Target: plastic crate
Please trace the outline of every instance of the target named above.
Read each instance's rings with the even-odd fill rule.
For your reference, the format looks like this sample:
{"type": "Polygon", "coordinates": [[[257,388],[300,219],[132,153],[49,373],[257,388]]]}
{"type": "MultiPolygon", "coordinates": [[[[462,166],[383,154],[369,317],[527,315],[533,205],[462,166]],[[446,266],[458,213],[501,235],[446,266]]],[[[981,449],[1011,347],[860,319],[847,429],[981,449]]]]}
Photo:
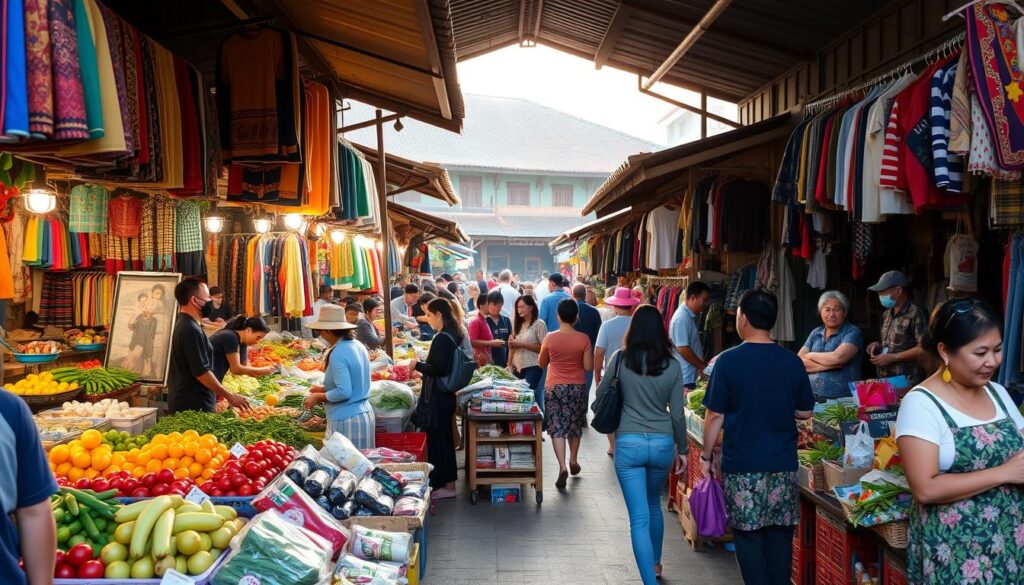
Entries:
{"type": "Polygon", "coordinates": [[[407,410],[388,412],[379,412],[375,411],[375,433],[403,433],[407,427],[412,414],[412,410],[407,410]]]}
{"type": "Polygon", "coordinates": [[[816,507],[813,503],[801,498],[799,512],[799,522],[794,532],[793,544],[794,554],[794,558],[798,551],[813,551],[815,547],[816,519],[816,507]]]}
{"type": "Polygon", "coordinates": [[[131,416],[123,418],[109,418],[111,429],[119,431],[126,432],[132,435],[139,435],[157,423],[157,408],[132,408],[128,410],[131,416]]]}
{"type": "Polygon", "coordinates": [[[687,461],[687,475],[686,484],[687,490],[692,489],[702,478],[702,462],[701,455],[703,450],[692,443],[689,447],[687,461]]]}
{"type": "Polygon", "coordinates": [[[883,572],[882,570],[883,585],[909,585],[906,567],[903,561],[888,551],[886,551],[884,557],[883,572]]]}
{"type": "MultiPolygon", "coordinates": [[[[237,511],[239,517],[249,519],[253,518],[258,512],[251,504],[255,496],[243,497],[223,497],[210,497],[211,502],[215,505],[229,506],[237,511]]],[[[128,504],[135,502],[153,498],[116,498],[119,503],[128,504]]]]}
{"type": "Polygon", "coordinates": [[[791,585],[815,585],[815,559],[812,551],[794,551],[792,562],[791,585]]]}
{"type": "MultiPolygon", "coordinates": [[[[53,579],[54,585],[158,585],[162,582],[161,578],[155,577],[152,579],[125,579],[121,580],[113,579],[53,579]]],[[[232,551],[230,549],[223,551],[221,555],[216,559],[207,571],[199,575],[190,577],[193,581],[195,585],[207,585],[212,581],[213,577],[225,561],[227,557],[232,551]]]]}
{"type": "Polygon", "coordinates": [[[417,461],[426,463],[427,459],[426,434],[418,432],[400,433],[377,433],[375,437],[375,446],[379,448],[383,447],[395,450],[409,453],[415,456],[417,461]]]}
{"type": "Polygon", "coordinates": [[[881,559],[881,550],[872,534],[867,532],[860,534],[847,530],[845,521],[818,507],[816,511],[815,538],[816,585],[850,585],[854,583],[854,563],[860,561],[866,566],[879,563],[881,559]]]}

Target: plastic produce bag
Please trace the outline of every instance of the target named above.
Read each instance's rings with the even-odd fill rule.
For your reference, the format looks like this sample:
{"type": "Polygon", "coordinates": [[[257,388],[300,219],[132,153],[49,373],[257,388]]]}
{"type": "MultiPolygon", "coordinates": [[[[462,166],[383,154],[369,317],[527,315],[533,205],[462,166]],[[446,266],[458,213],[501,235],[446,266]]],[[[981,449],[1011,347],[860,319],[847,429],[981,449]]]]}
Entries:
{"type": "Polygon", "coordinates": [[[688,500],[698,531],[699,536],[706,538],[717,538],[725,535],[727,527],[727,514],[724,494],[720,483],[713,477],[704,477],[694,487],[688,500]]]}
{"type": "Polygon", "coordinates": [[[409,497],[424,498],[428,488],[428,485],[424,483],[410,483],[403,487],[400,497],[409,497]]]}
{"type": "Polygon", "coordinates": [[[384,489],[377,481],[371,478],[365,478],[359,482],[353,499],[359,506],[370,511],[375,515],[382,516],[388,516],[392,515],[395,503],[395,499],[385,494],[384,489]]]}
{"type": "Polygon", "coordinates": [[[389,380],[371,381],[369,397],[369,401],[375,412],[382,412],[409,411],[415,406],[416,396],[408,385],[389,380]]]}
{"type": "Polygon", "coordinates": [[[418,516],[424,505],[424,499],[413,496],[404,496],[395,502],[395,505],[391,515],[404,517],[409,516],[418,516]]]}
{"type": "Polygon", "coordinates": [[[363,478],[371,472],[374,466],[352,443],[347,437],[340,433],[335,433],[326,440],[320,454],[351,472],[358,478],[363,478]]]}
{"type": "Polygon", "coordinates": [[[416,456],[408,452],[395,450],[384,447],[362,450],[363,454],[374,464],[387,463],[410,463],[416,461],[416,456]]]}
{"type": "Polygon", "coordinates": [[[285,475],[298,485],[303,485],[308,477],[316,467],[307,459],[303,458],[298,458],[291,463],[285,470],[285,475]]]}
{"type": "Polygon", "coordinates": [[[350,537],[350,531],[345,528],[331,515],[322,509],[310,496],[287,477],[283,475],[277,478],[253,499],[252,505],[257,511],[277,510],[290,522],[313,532],[328,540],[331,544],[332,558],[336,557],[350,537]]]}
{"type": "Polygon", "coordinates": [[[401,479],[397,478],[382,468],[376,466],[371,473],[370,477],[379,483],[382,487],[385,494],[395,498],[399,497],[405,484],[401,479]]]}
{"type": "Polygon", "coordinates": [[[357,525],[353,527],[353,539],[350,553],[365,560],[384,561],[389,561],[401,563],[408,561],[413,536],[406,532],[393,532],[373,529],[357,525]]]}
{"type": "Polygon", "coordinates": [[[331,573],[327,568],[330,557],[331,545],[319,536],[289,522],[275,510],[270,510],[254,517],[231,542],[232,551],[211,580],[211,585],[236,585],[240,583],[287,583],[297,585],[325,585],[331,582],[331,573]]]}
{"type": "Polygon", "coordinates": [[[328,488],[333,481],[334,477],[329,472],[319,468],[309,475],[303,484],[303,488],[308,494],[314,498],[318,498],[325,495],[328,488]]]}
{"type": "Polygon", "coordinates": [[[869,430],[869,424],[862,422],[856,426],[855,434],[849,434],[845,436],[845,451],[843,459],[843,468],[867,468],[872,467],[875,455],[875,449],[874,440],[871,436],[869,430]]]}
{"type": "Polygon", "coordinates": [[[355,491],[358,483],[358,478],[353,474],[346,470],[341,470],[338,475],[328,488],[327,493],[328,500],[335,506],[340,506],[344,504],[351,498],[355,491]]]}
{"type": "Polygon", "coordinates": [[[404,582],[398,569],[394,567],[365,560],[353,555],[346,555],[339,560],[336,567],[335,574],[356,584],[381,585],[397,585],[404,582]]]}

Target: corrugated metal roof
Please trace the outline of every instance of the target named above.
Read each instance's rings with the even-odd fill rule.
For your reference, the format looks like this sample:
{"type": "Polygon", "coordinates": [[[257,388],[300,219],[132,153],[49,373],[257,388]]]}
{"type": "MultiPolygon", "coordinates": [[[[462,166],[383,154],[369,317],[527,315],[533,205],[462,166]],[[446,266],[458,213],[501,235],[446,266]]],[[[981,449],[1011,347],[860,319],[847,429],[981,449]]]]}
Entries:
{"type": "MultiPolygon", "coordinates": [[[[403,122],[404,128],[400,133],[389,132],[386,139],[386,150],[414,160],[430,161],[448,167],[527,171],[543,173],[567,173],[607,175],[629,154],[656,151],[662,146],[527,100],[490,96],[466,95],[467,116],[462,134],[456,135],[413,121],[403,122]]],[[[352,109],[344,113],[346,122],[366,120],[373,117],[373,108],[351,101],[352,109]]],[[[375,128],[368,128],[346,133],[345,138],[359,144],[376,144],[375,128]]]]}
{"type": "MultiPolygon", "coordinates": [[[[627,71],[649,76],[711,7],[715,0],[522,0],[522,3],[509,0],[450,0],[458,59],[462,61],[517,42],[534,41],[627,71]]],[[[705,88],[710,96],[737,102],[808,57],[842,33],[893,0],[734,0],[663,81],[697,90],[705,88]]]]}

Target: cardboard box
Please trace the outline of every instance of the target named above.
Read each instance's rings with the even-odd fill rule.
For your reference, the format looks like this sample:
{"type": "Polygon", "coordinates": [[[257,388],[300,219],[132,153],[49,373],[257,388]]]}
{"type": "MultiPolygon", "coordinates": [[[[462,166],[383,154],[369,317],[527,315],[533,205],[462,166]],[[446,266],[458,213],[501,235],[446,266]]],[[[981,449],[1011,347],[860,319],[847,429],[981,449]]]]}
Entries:
{"type": "Polygon", "coordinates": [[[872,470],[872,467],[860,468],[844,468],[835,462],[825,461],[823,463],[826,490],[830,490],[834,487],[842,487],[856,484],[863,476],[872,470]]]}
{"type": "Polygon", "coordinates": [[[496,484],[491,487],[491,503],[517,503],[521,501],[521,486],[514,484],[496,484]]]}
{"type": "Polygon", "coordinates": [[[819,462],[810,467],[800,464],[798,468],[798,478],[799,484],[811,491],[823,491],[827,489],[824,474],[823,464],[819,462]]]}

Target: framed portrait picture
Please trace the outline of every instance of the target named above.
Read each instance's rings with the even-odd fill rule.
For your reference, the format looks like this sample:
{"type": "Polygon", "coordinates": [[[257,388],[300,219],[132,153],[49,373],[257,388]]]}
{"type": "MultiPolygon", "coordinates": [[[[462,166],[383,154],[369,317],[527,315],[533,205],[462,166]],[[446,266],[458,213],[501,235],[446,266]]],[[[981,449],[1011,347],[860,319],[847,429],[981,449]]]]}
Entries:
{"type": "Polygon", "coordinates": [[[179,273],[137,272],[119,272],[117,278],[114,295],[112,320],[104,363],[104,367],[120,367],[138,374],[143,382],[163,385],[167,377],[171,347],[170,342],[178,310],[173,294],[174,289],[183,276],[179,273]]]}

